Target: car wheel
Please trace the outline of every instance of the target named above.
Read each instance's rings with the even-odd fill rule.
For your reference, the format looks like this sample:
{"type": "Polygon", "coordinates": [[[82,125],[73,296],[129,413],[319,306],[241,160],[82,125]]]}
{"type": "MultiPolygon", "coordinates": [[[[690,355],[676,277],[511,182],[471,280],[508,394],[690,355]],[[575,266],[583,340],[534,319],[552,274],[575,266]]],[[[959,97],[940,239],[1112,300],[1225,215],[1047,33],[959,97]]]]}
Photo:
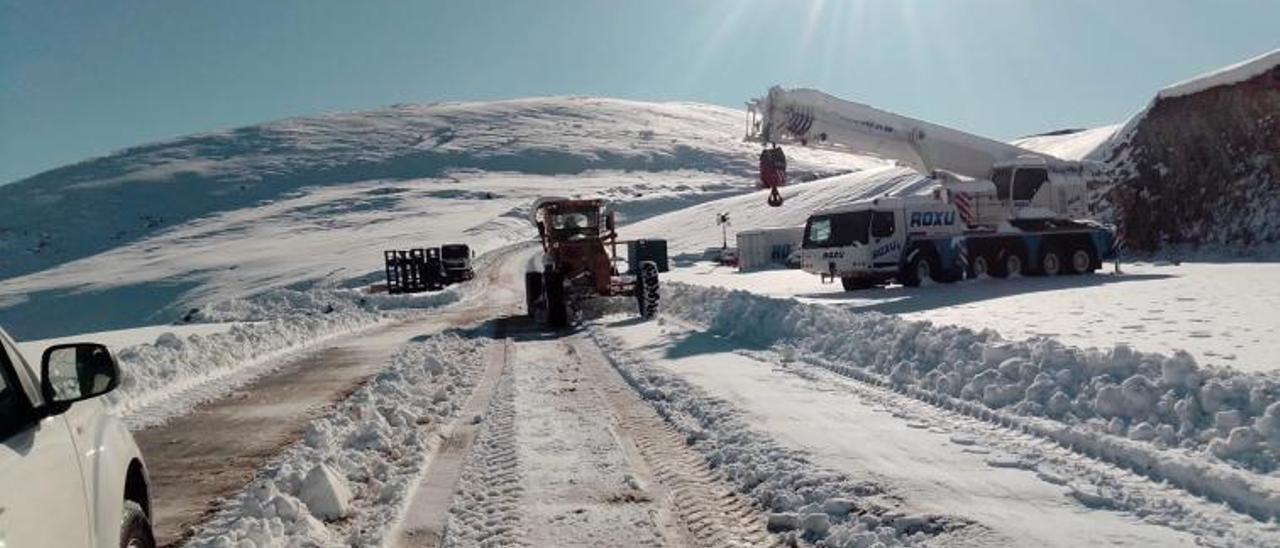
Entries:
{"type": "Polygon", "coordinates": [[[153,535],[151,525],[140,504],[132,501],[125,501],[121,529],[119,547],[124,548],[155,548],[156,544],[153,535]]]}

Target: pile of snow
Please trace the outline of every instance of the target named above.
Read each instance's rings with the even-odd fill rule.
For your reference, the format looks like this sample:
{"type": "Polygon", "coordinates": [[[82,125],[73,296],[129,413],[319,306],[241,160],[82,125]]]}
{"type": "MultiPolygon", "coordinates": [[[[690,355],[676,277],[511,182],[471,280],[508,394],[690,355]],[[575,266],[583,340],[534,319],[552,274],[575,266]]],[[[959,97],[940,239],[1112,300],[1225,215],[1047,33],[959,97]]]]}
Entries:
{"type": "Polygon", "coordinates": [[[379,546],[407,500],[408,492],[418,484],[428,453],[438,445],[440,431],[459,413],[487,359],[486,339],[444,334],[409,344],[394,357],[391,365],[337,406],[329,416],[314,421],[306,428],[303,440],[289,448],[258,472],[254,481],[231,499],[195,533],[188,546],[201,547],[262,546],[379,546]]]}
{"type": "Polygon", "coordinates": [[[1200,367],[1188,354],[1161,355],[1137,352],[1122,344],[1107,350],[1071,348],[1049,338],[1007,342],[994,332],[910,321],[875,313],[859,313],[742,292],[672,283],[664,286],[664,312],[706,327],[709,332],[753,345],[786,347],[787,351],[823,364],[836,372],[891,385],[932,402],[947,402],[981,418],[1033,417],[1043,434],[1063,444],[1224,501],[1266,520],[1280,515],[1280,485],[1265,475],[1280,466],[1280,379],[1270,375],[1240,373],[1233,370],[1200,367]]]}
{"type": "Polygon", "coordinates": [[[634,389],[705,458],[710,468],[767,512],[767,528],[794,546],[799,539],[834,548],[852,547],[917,545],[974,524],[950,516],[903,513],[892,498],[875,484],[855,481],[845,475],[814,465],[803,453],[782,447],[767,436],[753,429],[732,405],[708,395],[699,388],[644,361],[625,349],[626,345],[596,326],[589,332],[615,368],[634,389]]]}
{"type": "Polygon", "coordinates": [[[323,288],[308,291],[274,290],[255,297],[224,302],[191,313],[192,319],[222,322],[238,322],[225,331],[204,335],[196,333],[182,337],[170,332],[159,335],[153,343],[128,346],[115,352],[122,374],[120,387],[106,396],[109,409],[126,419],[131,428],[138,429],[162,422],[271,370],[286,358],[338,336],[362,330],[388,318],[388,311],[410,308],[433,308],[457,301],[460,291],[452,290],[433,294],[407,295],[366,295],[354,290],[323,288]]]}

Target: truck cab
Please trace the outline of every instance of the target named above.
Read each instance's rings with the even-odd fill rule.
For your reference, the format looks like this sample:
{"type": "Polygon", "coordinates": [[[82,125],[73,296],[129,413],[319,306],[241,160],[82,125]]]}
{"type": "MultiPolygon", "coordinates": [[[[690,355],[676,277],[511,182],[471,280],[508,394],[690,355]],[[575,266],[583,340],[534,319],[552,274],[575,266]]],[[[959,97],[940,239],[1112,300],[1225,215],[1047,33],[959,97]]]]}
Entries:
{"type": "Polygon", "coordinates": [[[32,368],[8,335],[0,329],[0,502],[0,546],[154,547],[150,524],[151,506],[146,468],[134,439],[119,419],[108,415],[100,397],[117,387],[121,376],[113,357],[104,346],[91,343],[56,345],[44,350],[39,369],[32,368]]]}
{"type": "Polygon", "coordinates": [[[964,224],[951,205],[930,197],[906,197],[902,198],[882,198],[857,203],[837,209],[817,212],[808,219],[803,235],[801,267],[804,271],[830,279],[841,278],[847,288],[860,288],[883,284],[899,276],[901,266],[913,240],[945,238],[960,234],[964,224]]]}
{"type": "Polygon", "coordinates": [[[440,254],[444,272],[444,276],[447,283],[455,283],[472,279],[474,275],[474,270],[472,264],[473,253],[467,244],[447,244],[440,247],[440,254]]]}

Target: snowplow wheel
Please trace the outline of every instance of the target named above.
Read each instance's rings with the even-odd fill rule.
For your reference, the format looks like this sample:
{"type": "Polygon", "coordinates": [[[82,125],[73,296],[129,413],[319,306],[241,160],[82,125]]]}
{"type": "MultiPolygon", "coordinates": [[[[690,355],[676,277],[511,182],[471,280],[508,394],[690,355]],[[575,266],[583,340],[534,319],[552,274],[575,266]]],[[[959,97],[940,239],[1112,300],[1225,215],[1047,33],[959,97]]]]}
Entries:
{"type": "Polygon", "coordinates": [[[565,290],[563,274],[556,272],[544,272],[542,281],[546,311],[547,324],[553,328],[559,328],[568,327],[569,321],[567,295],[565,290]]]}
{"type": "Polygon", "coordinates": [[[652,261],[642,261],[639,266],[639,272],[637,278],[636,294],[640,316],[647,319],[653,317],[657,314],[659,305],[659,270],[657,264],[652,261]]]}
{"type": "Polygon", "coordinates": [[[525,277],[526,300],[527,314],[530,319],[535,319],[538,300],[542,295],[542,273],[538,272],[526,272],[525,277]]]}

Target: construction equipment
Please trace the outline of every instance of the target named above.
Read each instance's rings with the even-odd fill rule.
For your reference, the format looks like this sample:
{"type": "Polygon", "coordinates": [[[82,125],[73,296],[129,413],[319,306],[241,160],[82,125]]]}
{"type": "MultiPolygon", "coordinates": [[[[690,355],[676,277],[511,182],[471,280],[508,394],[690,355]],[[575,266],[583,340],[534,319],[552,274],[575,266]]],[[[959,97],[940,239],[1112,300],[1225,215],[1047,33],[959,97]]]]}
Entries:
{"type": "Polygon", "coordinates": [[[392,294],[409,293],[443,289],[445,285],[445,275],[439,248],[417,248],[406,250],[384,250],[384,257],[387,287],[387,291],[392,294]]]}
{"type": "Polygon", "coordinates": [[[447,244],[440,247],[441,260],[443,265],[445,282],[451,284],[474,279],[474,270],[472,264],[474,254],[467,244],[447,244]]]}
{"type": "Polygon", "coordinates": [[[530,217],[538,232],[543,251],[540,271],[528,271],[525,277],[527,311],[531,318],[555,328],[565,327],[579,318],[582,304],[593,297],[631,296],[636,299],[640,317],[649,318],[657,314],[659,298],[659,262],[666,264],[664,240],[646,240],[651,243],[642,247],[646,254],[623,275],[616,268],[618,242],[613,212],[606,212],[602,200],[543,197],[534,202],[530,217]]]}
{"type": "Polygon", "coordinates": [[[804,235],[801,267],[828,280],[841,279],[846,289],[860,289],[896,280],[911,287],[927,280],[950,282],[969,277],[1093,272],[1114,253],[1114,232],[1109,228],[1088,220],[1088,185],[1102,170],[1094,163],[1062,160],[989,139],[847,101],[813,90],[787,90],[774,86],[765,97],[748,102],[748,140],[762,143],[761,182],[772,189],[769,205],[783,203],[778,187],[785,183],[785,173],[777,174],[782,143],[881,157],[916,170],[936,183],[930,195],[876,198],[809,216],[804,235]]]}

